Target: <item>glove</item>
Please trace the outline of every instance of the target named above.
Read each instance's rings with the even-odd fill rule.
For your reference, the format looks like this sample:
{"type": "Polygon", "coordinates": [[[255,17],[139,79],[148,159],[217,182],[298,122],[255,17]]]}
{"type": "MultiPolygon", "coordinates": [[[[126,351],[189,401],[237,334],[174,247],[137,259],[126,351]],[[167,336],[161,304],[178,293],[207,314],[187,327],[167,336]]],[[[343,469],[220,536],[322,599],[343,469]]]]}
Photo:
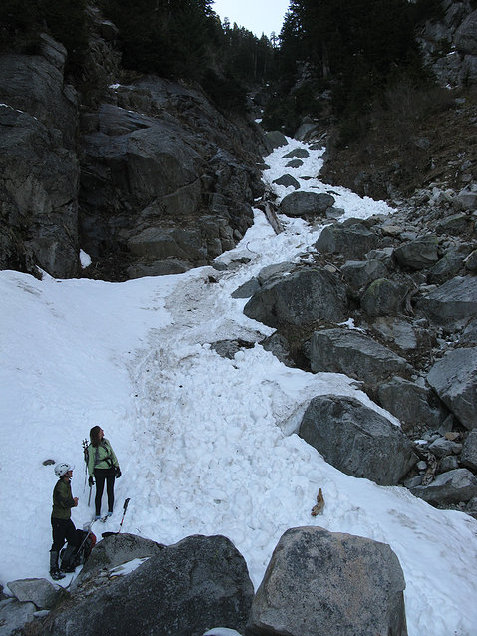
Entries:
{"type": "Polygon", "coordinates": [[[115,474],[116,478],[117,478],[121,477],[121,473],[122,474],[120,469],[118,465],[115,470],[115,474]]]}
{"type": "Polygon", "coordinates": [[[90,487],[92,487],[94,484],[94,480],[93,476],[90,476],[88,482],[90,487]]]}

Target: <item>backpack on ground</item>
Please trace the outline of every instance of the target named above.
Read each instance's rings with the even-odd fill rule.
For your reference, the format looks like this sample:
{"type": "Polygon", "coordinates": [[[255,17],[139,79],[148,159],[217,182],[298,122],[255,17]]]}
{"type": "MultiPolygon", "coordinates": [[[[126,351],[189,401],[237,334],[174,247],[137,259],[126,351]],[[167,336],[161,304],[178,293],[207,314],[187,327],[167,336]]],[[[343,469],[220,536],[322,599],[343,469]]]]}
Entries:
{"type": "Polygon", "coordinates": [[[86,562],[96,542],[96,537],[92,532],[79,529],[76,529],[76,541],[62,548],[60,555],[60,569],[65,572],[73,572],[77,566],[86,562]]]}

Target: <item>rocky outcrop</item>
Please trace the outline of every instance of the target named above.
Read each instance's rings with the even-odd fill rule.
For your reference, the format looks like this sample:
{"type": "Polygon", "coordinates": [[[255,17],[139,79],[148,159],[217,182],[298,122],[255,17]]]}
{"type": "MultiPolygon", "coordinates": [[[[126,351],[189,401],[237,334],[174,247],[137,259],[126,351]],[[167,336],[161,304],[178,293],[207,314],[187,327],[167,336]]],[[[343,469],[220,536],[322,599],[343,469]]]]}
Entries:
{"type": "Polygon", "coordinates": [[[359,380],[363,380],[367,385],[374,386],[392,375],[410,375],[411,368],[404,358],[398,355],[372,338],[356,330],[341,328],[316,330],[311,339],[310,358],[312,370],[316,372],[324,371],[329,372],[343,373],[359,380]]]}
{"type": "Polygon", "coordinates": [[[133,264],[129,266],[128,275],[134,275],[139,263],[158,273],[166,273],[177,271],[176,261],[189,266],[202,265],[234,246],[251,224],[253,217],[250,204],[260,191],[258,174],[252,164],[251,130],[242,132],[214,110],[201,93],[158,78],[148,77],[132,84],[115,87],[111,100],[115,104],[102,104],[97,111],[83,116],[83,162],[80,197],[80,221],[82,242],[85,250],[95,259],[114,250],[121,250],[133,264]],[[231,140],[241,138],[243,143],[241,151],[231,140]]]}
{"type": "Polygon", "coordinates": [[[0,200],[0,267],[18,269],[37,274],[36,265],[57,277],[71,277],[81,273],[80,248],[93,260],[83,275],[115,280],[150,274],[172,273],[207,263],[236,244],[253,221],[251,204],[263,191],[257,166],[262,137],[255,123],[236,117],[232,122],[214,108],[201,91],[152,76],[138,78],[125,85],[106,83],[121,73],[113,46],[116,35],[115,26],[102,19],[97,9],[90,8],[92,31],[82,79],[88,87],[87,101],[65,82],[66,49],[45,35],[38,55],[0,54],[0,200]]]}
{"type": "Polygon", "coordinates": [[[291,325],[305,325],[328,321],[336,322],[345,319],[346,315],[347,302],[345,288],[336,276],[323,268],[305,267],[292,270],[287,276],[273,277],[264,284],[260,288],[245,305],[244,313],[248,316],[273,327],[291,325]]]}
{"type": "Polygon", "coordinates": [[[334,198],[331,194],[299,191],[285,196],[279,207],[279,213],[292,217],[304,217],[302,218],[319,217],[325,215],[328,208],[332,207],[335,202],[334,198]]]}
{"type": "Polygon", "coordinates": [[[455,504],[461,502],[467,502],[477,495],[477,477],[466,469],[463,468],[449,471],[437,476],[430,484],[416,486],[410,488],[411,492],[428,502],[435,505],[455,504]]]}
{"type": "Polygon", "coordinates": [[[79,165],[75,147],[78,115],[78,98],[75,90],[65,83],[63,74],[67,51],[60,45],[44,35],[40,54],[31,56],[11,54],[0,55],[0,199],[2,203],[0,210],[0,267],[21,269],[36,273],[34,266],[38,265],[54,276],[66,277],[76,274],[79,266],[78,211],[79,165]]]}
{"type": "Polygon", "coordinates": [[[186,634],[191,636],[224,635],[270,636],[281,625],[287,628],[286,633],[300,636],[324,634],[368,634],[372,624],[374,633],[401,636],[407,633],[403,598],[404,578],[397,558],[388,545],[348,534],[332,533],[320,527],[304,527],[287,530],[276,547],[262,583],[255,596],[245,561],[227,537],[192,535],[168,547],[135,535],[111,535],[98,543],[68,592],[42,579],[17,580],[8,584],[13,597],[0,600],[1,634],[19,633],[40,636],[119,634],[186,634]],[[210,625],[228,625],[219,628],[210,625]]]}
{"type": "MultiPolygon", "coordinates": [[[[104,574],[91,577],[96,568],[90,569],[89,576],[76,587],[67,605],[58,607],[48,618],[43,633],[52,636],[59,636],[67,633],[71,636],[90,636],[104,634],[104,626],[108,625],[108,633],[119,633],[132,636],[145,633],[156,635],[178,633],[200,636],[212,625],[227,625],[241,632],[245,629],[253,597],[253,588],[244,559],[229,540],[222,536],[207,537],[196,534],[164,548],[153,554],[127,563],[123,568],[111,569],[111,564],[127,558],[126,545],[109,547],[102,552],[102,556],[109,552],[108,563],[104,563],[104,574]],[[115,547],[120,548],[121,557],[115,555],[115,547]]],[[[138,542],[134,541],[132,554],[138,555],[138,542]]],[[[104,543],[111,542],[111,536],[98,544],[92,554],[104,543]]],[[[146,555],[151,553],[151,548],[146,546],[146,555]]]]}
{"type": "MultiPolygon", "coordinates": [[[[414,452],[421,460],[398,479],[417,495],[426,498],[429,486],[439,477],[439,486],[428,499],[433,505],[455,508],[475,514],[473,490],[460,486],[462,481],[438,476],[465,469],[475,476],[477,471],[462,452],[470,432],[475,426],[475,349],[477,342],[477,289],[473,254],[476,250],[476,198],[472,187],[456,192],[435,189],[421,191],[389,217],[377,216],[365,220],[349,219],[342,223],[330,222],[322,231],[313,251],[306,256],[314,259],[314,265],[279,264],[272,266],[236,291],[237,297],[251,297],[245,307],[245,314],[276,328],[276,332],[261,343],[285,364],[310,371],[343,373],[357,381],[370,398],[400,420],[402,430],[414,444],[414,452]],[[340,294],[305,285],[302,298],[297,294],[298,282],[289,274],[301,270],[327,272],[340,294]],[[321,301],[311,302],[315,292],[320,297],[326,293],[331,302],[324,312],[321,301]],[[346,301],[336,304],[336,298],[342,298],[346,301]],[[291,280],[296,289],[290,290],[291,280]]],[[[339,456],[329,460],[340,465],[339,448],[332,448],[339,456]]]]}
{"type": "Polygon", "coordinates": [[[441,0],[443,19],[428,21],[420,31],[418,37],[425,60],[442,85],[455,85],[459,86],[477,83],[477,11],[472,11],[472,4],[467,0],[454,2],[450,0],[441,0]]]}
{"type": "Polygon", "coordinates": [[[355,399],[342,396],[325,395],[313,398],[306,411],[299,429],[299,435],[319,452],[325,461],[346,474],[358,477],[365,477],[381,485],[395,485],[405,476],[417,461],[417,457],[413,451],[412,444],[399,428],[377,412],[365,406],[355,399]]]}
{"type": "Polygon", "coordinates": [[[403,592],[405,585],[404,577],[398,559],[389,545],[342,533],[332,533],[320,527],[303,527],[289,529],[280,539],[253,602],[251,616],[247,634],[251,636],[267,636],[282,634],[289,636],[328,636],[332,634],[343,636],[403,636],[407,634],[403,592]]]}
{"type": "Polygon", "coordinates": [[[444,357],[433,365],[427,377],[427,381],[464,427],[468,429],[477,428],[477,347],[470,348],[460,348],[446,353],[444,357]]]}
{"type": "Polygon", "coordinates": [[[316,245],[317,250],[324,254],[340,254],[346,259],[359,259],[366,253],[378,246],[379,240],[378,236],[363,223],[349,218],[345,223],[338,225],[329,225],[325,227],[321,233],[316,245]]]}

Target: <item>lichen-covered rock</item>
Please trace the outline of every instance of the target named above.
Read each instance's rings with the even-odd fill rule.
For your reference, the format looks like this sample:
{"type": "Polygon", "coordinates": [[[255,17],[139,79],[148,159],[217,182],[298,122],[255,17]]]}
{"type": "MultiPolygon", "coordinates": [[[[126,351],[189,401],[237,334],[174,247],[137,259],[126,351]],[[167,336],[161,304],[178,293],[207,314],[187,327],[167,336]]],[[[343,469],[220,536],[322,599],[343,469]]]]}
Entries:
{"type": "Polygon", "coordinates": [[[322,321],[329,321],[338,322],[346,318],[347,302],[345,287],[338,277],[323,268],[310,267],[294,270],[287,276],[272,278],[261,287],[246,304],[244,308],[245,315],[273,327],[291,325],[304,326],[322,321]]]}
{"type": "Polygon", "coordinates": [[[283,535],[274,551],[263,580],[254,599],[247,634],[254,636],[288,635],[293,636],[406,636],[407,632],[403,592],[405,585],[403,573],[397,557],[388,545],[365,538],[343,533],[333,533],[319,527],[291,528],[283,535]]]}
{"type": "Polygon", "coordinates": [[[253,587],[244,558],[226,537],[193,535],[164,548],[128,573],[112,577],[90,578],[75,590],[67,606],[61,607],[47,618],[49,627],[44,633],[54,636],[100,636],[105,634],[105,624],[109,634],[162,636],[166,634],[186,634],[192,636],[201,636],[212,625],[227,625],[242,632],[248,620],[253,596],[253,587]]]}
{"type": "Polygon", "coordinates": [[[315,246],[318,251],[327,254],[340,254],[346,259],[354,259],[361,260],[370,251],[377,248],[379,244],[379,238],[377,234],[366,227],[363,223],[358,222],[354,222],[344,225],[339,225],[327,226],[323,229],[315,246]]]}
{"type": "Polygon", "coordinates": [[[460,469],[454,470],[438,475],[429,485],[421,485],[410,488],[412,493],[433,505],[439,505],[454,504],[462,502],[467,502],[477,495],[477,477],[464,467],[460,469]]]}
{"type": "Polygon", "coordinates": [[[381,485],[395,485],[410,470],[417,460],[411,443],[400,428],[375,411],[365,406],[356,399],[343,396],[324,395],[312,399],[304,415],[298,434],[321,453],[325,461],[346,474],[370,479],[381,485]]]}
{"type": "Polygon", "coordinates": [[[317,193],[301,191],[296,191],[286,196],[282,201],[279,208],[279,212],[288,216],[295,217],[305,217],[323,216],[327,209],[335,203],[334,197],[325,193],[317,193]]]}
{"type": "Polygon", "coordinates": [[[453,350],[446,353],[443,358],[433,365],[427,377],[428,383],[451,411],[467,429],[473,429],[477,427],[477,347],[467,347],[453,350]]]}
{"type": "Polygon", "coordinates": [[[376,386],[385,379],[394,375],[405,376],[409,375],[412,369],[405,359],[366,335],[356,330],[334,328],[315,331],[311,339],[310,357],[311,367],[314,372],[324,371],[329,372],[342,373],[359,380],[363,381],[371,386],[376,386]]]}

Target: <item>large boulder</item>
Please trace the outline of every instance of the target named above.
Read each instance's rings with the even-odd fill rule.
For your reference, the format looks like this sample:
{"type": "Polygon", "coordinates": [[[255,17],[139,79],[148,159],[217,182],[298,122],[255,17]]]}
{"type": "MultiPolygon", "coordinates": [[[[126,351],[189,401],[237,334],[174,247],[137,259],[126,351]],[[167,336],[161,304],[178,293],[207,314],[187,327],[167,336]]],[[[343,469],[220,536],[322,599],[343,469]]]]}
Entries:
{"type": "Polygon", "coordinates": [[[265,146],[269,153],[278,148],[287,145],[288,141],[285,135],[279,131],[269,131],[264,134],[264,140],[265,146]]]}
{"type": "Polygon", "coordinates": [[[270,636],[275,635],[304,636],[406,636],[407,632],[403,593],[405,582],[399,561],[389,545],[365,538],[343,533],[333,533],[319,527],[291,528],[283,535],[274,551],[263,580],[254,599],[247,633],[251,636],[270,636]]]}
{"type": "Polygon", "coordinates": [[[315,245],[316,249],[321,253],[340,254],[346,259],[362,259],[366,253],[378,247],[379,243],[379,238],[377,234],[358,221],[341,225],[326,226],[322,231],[318,240],[315,245]]]}
{"type": "Polygon", "coordinates": [[[133,560],[133,559],[149,557],[159,554],[165,546],[149,539],[128,533],[114,534],[103,539],[96,544],[89,557],[73,584],[73,589],[75,589],[87,579],[91,579],[97,577],[100,571],[105,569],[109,570],[117,566],[133,560]]]}
{"type": "Polygon", "coordinates": [[[456,504],[462,502],[467,502],[477,495],[477,477],[468,470],[464,468],[460,468],[438,475],[430,484],[411,487],[410,489],[413,494],[423,499],[433,505],[441,505],[456,504]]]}
{"type": "Polygon", "coordinates": [[[377,279],[384,278],[388,272],[386,265],[380,260],[374,259],[354,261],[352,260],[347,261],[341,266],[340,270],[343,276],[352,289],[357,290],[368,285],[368,284],[377,279]]]}
{"type": "Polygon", "coordinates": [[[448,415],[447,410],[434,392],[429,388],[399,377],[394,377],[378,386],[377,393],[380,405],[401,421],[404,430],[409,431],[422,428],[436,430],[441,426],[448,415]]]}
{"type": "Polygon", "coordinates": [[[443,325],[462,324],[471,318],[477,317],[477,276],[458,276],[451,279],[418,300],[417,307],[430,321],[439,325],[443,325]]]}
{"type": "Polygon", "coordinates": [[[418,460],[413,451],[412,444],[399,428],[377,412],[365,406],[356,399],[343,396],[326,395],[313,398],[304,415],[298,435],[319,451],[325,461],[346,474],[370,479],[381,485],[396,485],[418,460]]]}
{"type": "Polygon", "coordinates": [[[245,315],[273,327],[288,326],[292,325],[303,326],[324,321],[338,322],[344,320],[347,316],[347,301],[345,287],[338,277],[323,268],[314,267],[298,268],[286,276],[271,279],[263,285],[259,291],[254,294],[244,307],[245,315]]]}
{"type": "Polygon", "coordinates": [[[448,408],[467,429],[473,429],[477,427],[477,347],[468,347],[447,352],[442,359],[436,362],[431,369],[427,377],[427,381],[448,408]]]}
{"type": "Polygon", "coordinates": [[[477,55],[477,10],[466,17],[458,29],[455,35],[455,44],[457,49],[461,54],[470,55],[477,55]]]}
{"type": "Polygon", "coordinates": [[[424,236],[404,244],[394,250],[394,255],[399,264],[406,268],[414,270],[419,270],[431,266],[439,260],[438,249],[438,239],[434,236],[424,236]]]}
{"type": "Polygon", "coordinates": [[[279,208],[279,213],[292,217],[305,217],[323,216],[327,209],[335,204],[335,200],[333,196],[325,193],[315,193],[311,192],[297,191],[286,196],[282,201],[279,208]]]}
{"type": "Polygon", "coordinates": [[[36,608],[32,602],[20,602],[13,598],[7,598],[0,601],[0,636],[7,636],[20,633],[20,630],[27,624],[33,621],[36,608]]]}
{"type": "Polygon", "coordinates": [[[370,284],[362,295],[360,301],[361,307],[366,314],[373,317],[382,316],[397,315],[403,312],[404,303],[409,290],[406,284],[390,280],[386,278],[379,278],[370,283],[370,284]]]}
{"type": "Polygon", "coordinates": [[[49,580],[43,578],[37,579],[29,578],[31,579],[22,579],[8,582],[8,587],[17,600],[22,603],[33,603],[38,609],[50,609],[56,604],[64,592],[61,587],[59,591],[49,580]]]}
{"type": "Polygon", "coordinates": [[[371,386],[375,386],[392,375],[408,376],[413,370],[406,360],[389,349],[357,330],[341,328],[332,328],[315,331],[311,339],[310,356],[311,367],[313,372],[330,372],[343,373],[351,377],[362,381],[371,386]]]}
{"type": "Polygon", "coordinates": [[[470,470],[477,471],[477,430],[473,429],[468,435],[463,446],[461,457],[461,461],[462,465],[470,469],[470,470]]]}
{"type": "Polygon", "coordinates": [[[94,588],[91,580],[74,592],[68,605],[48,617],[49,629],[47,633],[51,636],[102,636],[106,633],[133,636],[148,634],[152,636],[162,636],[166,634],[186,634],[190,636],[201,636],[211,625],[227,625],[240,632],[244,630],[250,611],[254,592],[245,561],[228,538],[221,536],[208,537],[195,535],[166,547],[131,571],[126,570],[123,575],[97,580],[94,588]]]}
{"type": "Polygon", "coordinates": [[[410,352],[422,349],[427,352],[431,346],[431,340],[428,331],[418,324],[414,324],[410,319],[394,316],[379,316],[369,325],[373,332],[379,334],[379,337],[398,347],[404,351],[410,352]]]}

